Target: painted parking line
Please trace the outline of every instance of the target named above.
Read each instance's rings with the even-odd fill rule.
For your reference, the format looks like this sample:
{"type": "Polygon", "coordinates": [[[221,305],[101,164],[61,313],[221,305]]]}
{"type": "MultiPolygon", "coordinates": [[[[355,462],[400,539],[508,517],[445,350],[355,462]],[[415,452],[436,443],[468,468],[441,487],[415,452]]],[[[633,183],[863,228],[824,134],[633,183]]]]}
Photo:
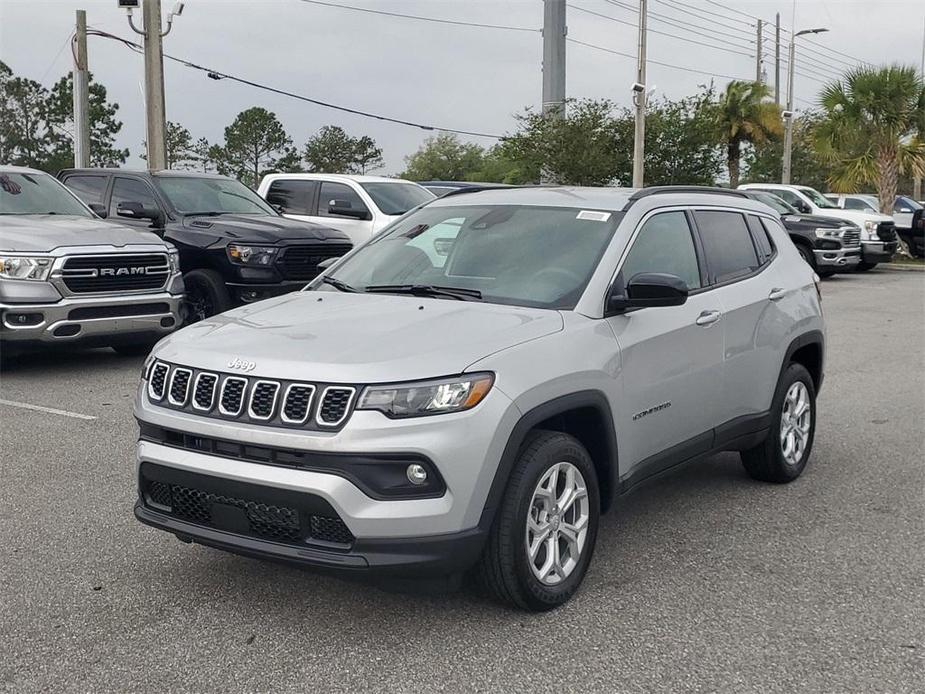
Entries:
{"type": "Polygon", "coordinates": [[[95,420],[96,417],[79,413],[53,408],[14,401],[0,399],[0,405],[4,405],[29,410],[38,411],[50,414],[84,420],[95,420]]]}

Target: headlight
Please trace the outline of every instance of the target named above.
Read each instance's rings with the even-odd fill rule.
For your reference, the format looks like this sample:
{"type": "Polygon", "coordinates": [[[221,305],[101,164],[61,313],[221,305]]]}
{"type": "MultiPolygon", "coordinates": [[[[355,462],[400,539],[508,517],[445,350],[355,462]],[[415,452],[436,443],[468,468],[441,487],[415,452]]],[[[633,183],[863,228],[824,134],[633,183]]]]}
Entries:
{"type": "Polygon", "coordinates": [[[0,256],[0,276],[9,279],[42,281],[48,278],[53,261],[49,258],[13,256],[0,256]]]}
{"type": "Polygon", "coordinates": [[[815,235],[819,238],[840,238],[842,233],[841,229],[835,228],[815,228],[815,235]]]}
{"type": "Polygon", "coordinates": [[[491,388],[493,381],[493,373],[478,373],[440,379],[382,386],[370,386],[364,390],[358,402],[357,409],[364,410],[377,410],[392,418],[412,417],[455,412],[471,409],[483,400],[491,388]]]}
{"type": "Polygon", "coordinates": [[[180,272],[180,258],[178,250],[171,250],[168,255],[169,270],[170,274],[175,274],[180,272]]]}
{"type": "Polygon", "coordinates": [[[873,236],[877,230],[878,225],[878,221],[868,220],[864,222],[864,228],[868,235],[873,236]]]}
{"type": "Polygon", "coordinates": [[[279,249],[275,247],[257,246],[248,246],[231,244],[226,247],[228,257],[231,262],[251,266],[266,266],[271,265],[278,252],[279,249]]]}

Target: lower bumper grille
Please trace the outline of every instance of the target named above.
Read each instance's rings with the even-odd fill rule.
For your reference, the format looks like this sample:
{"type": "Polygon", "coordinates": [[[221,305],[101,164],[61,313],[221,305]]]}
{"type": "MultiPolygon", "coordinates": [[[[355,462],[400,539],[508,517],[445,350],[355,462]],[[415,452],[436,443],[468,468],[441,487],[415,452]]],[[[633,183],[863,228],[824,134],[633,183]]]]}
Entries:
{"type": "MultiPolygon", "coordinates": [[[[346,548],[354,542],[355,538],[333,509],[301,507],[296,494],[277,493],[277,498],[269,498],[271,492],[260,486],[229,482],[227,491],[208,487],[223,484],[214,478],[211,485],[197,485],[178,483],[191,480],[169,480],[163,474],[155,475],[163,479],[152,479],[145,475],[145,470],[167,470],[147,463],[143,468],[141,482],[145,502],[150,508],[178,519],[216,529],[287,544],[326,543],[346,548]]],[[[312,496],[316,506],[328,504],[312,496]]],[[[201,477],[186,472],[187,477],[201,477]]]]}

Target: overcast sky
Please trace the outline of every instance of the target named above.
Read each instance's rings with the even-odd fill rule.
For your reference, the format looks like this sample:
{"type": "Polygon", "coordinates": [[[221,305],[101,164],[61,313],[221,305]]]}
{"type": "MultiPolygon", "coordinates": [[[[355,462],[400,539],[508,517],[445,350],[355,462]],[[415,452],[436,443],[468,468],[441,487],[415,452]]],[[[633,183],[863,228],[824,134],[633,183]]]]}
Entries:
{"type": "MultiPolygon", "coordinates": [[[[540,104],[542,39],[539,33],[432,23],[325,7],[296,0],[189,0],[164,45],[167,53],[241,77],[341,105],[442,127],[491,133],[511,132],[514,112],[540,104]]],[[[649,59],[697,70],[703,74],[650,63],[648,82],[661,95],[680,98],[713,78],[721,88],[729,79],[711,74],[753,78],[756,59],[742,54],[755,52],[751,15],[770,20],[780,11],[784,27],[791,27],[793,1],[699,0],[650,0],[649,59]],[[660,34],[656,30],[709,44],[699,45],[660,34]],[[700,25],[701,29],[667,24],[663,19],[700,25]]],[[[324,124],[338,124],[354,135],[371,135],[384,150],[384,173],[401,172],[405,156],[414,151],[430,133],[335,111],[235,83],[208,79],[205,74],[168,61],[165,67],[167,119],[182,123],[197,137],[221,142],[224,127],[242,110],[258,104],[276,113],[295,142],[300,145],[324,124]]],[[[818,44],[872,63],[900,62],[920,66],[925,15],[924,0],[796,0],[797,28],[828,27],[830,32],[811,39],[818,44]]],[[[66,41],[73,30],[75,8],[87,9],[89,25],[136,40],[115,0],[0,0],[0,57],[16,74],[34,79],[49,87],[72,67],[66,41]]],[[[119,106],[123,125],[118,144],[131,150],[129,165],[138,166],[144,129],[142,57],[113,41],[90,37],[89,67],[119,106]]],[[[543,16],[543,0],[328,0],[338,4],[460,21],[540,29],[543,16]]],[[[627,104],[635,72],[635,60],[569,42],[567,49],[567,96],[605,98],[627,104]]],[[[635,0],[569,0],[568,37],[635,56],[635,0]],[[579,8],[612,17],[614,21],[583,12],[579,8]]],[[[798,52],[795,88],[798,109],[814,103],[824,75],[843,69],[851,59],[808,46],[814,53],[798,52]]],[[[773,86],[773,28],[766,33],[767,73],[773,86]]],[[[492,139],[466,138],[490,146],[492,139]]],[[[163,0],[165,16],[173,0],[163,0]]]]}

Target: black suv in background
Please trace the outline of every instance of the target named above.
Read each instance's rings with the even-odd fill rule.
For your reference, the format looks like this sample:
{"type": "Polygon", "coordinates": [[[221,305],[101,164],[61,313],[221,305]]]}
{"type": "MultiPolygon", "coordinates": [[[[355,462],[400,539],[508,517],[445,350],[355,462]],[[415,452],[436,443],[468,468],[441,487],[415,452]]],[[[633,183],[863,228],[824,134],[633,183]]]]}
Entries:
{"type": "Polygon", "coordinates": [[[128,225],[155,232],[178,248],[187,296],[187,322],[194,322],[244,303],[248,303],[300,289],[320,272],[320,262],[346,254],[352,247],[349,238],[342,232],[316,224],[284,218],[252,190],[235,179],[217,175],[182,171],[141,172],[118,169],[64,169],[57,175],[60,180],[95,210],[128,225]]]}
{"type": "Polygon", "coordinates": [[[801,255],[820,277],[829,277],[837,272],[855,269],[861,260],[862,254],[860,238],[860,228],[850,221],[800,213],[797,209],[773,193],[750,190],[738,190],[748,197],[766,204],[781,215],[781,220],[788,233],[801,255]]]}

